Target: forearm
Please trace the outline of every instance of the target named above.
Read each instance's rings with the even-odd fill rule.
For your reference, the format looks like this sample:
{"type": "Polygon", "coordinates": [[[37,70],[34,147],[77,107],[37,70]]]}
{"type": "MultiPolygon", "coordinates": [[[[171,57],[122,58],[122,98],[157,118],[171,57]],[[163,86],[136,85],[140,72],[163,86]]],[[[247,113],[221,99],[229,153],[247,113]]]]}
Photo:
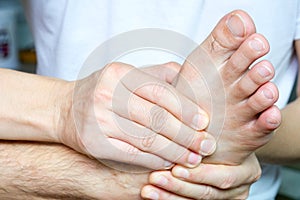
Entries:
{"type": "Polygon", "coordinates": [[[0,69],[0,97],[1,95],[0,104],[0,139],[13,140],[26,140],[41,141],[58,142],[58,133],[63,126],[63,119],[62,115],[65,113],[62,107],[62,105],[66,99],[67,94],[70,87],[66,81],[29,74],[10,70],[0,69]]]}
{"type": "Polygon", "coordinates": [[[92,160],[85,156],[77,153],[70,149],[61,145],[51,144],[23,143],[17,142],[13,143],[1,141],[0,146],[1,153],[0,160],[0,171],[1,175],[0,188],[0,199],[79,199],[139,199],[140,189],[147,179],[147,175],[143,174],[126,174],[106,167],[96,160],[92,160]]]}
{"type": "Polygon", "coordinates": [[[300,161],[300,125],[299,121],[300,115],[300,99],[298,98],[297,100],[291,103],[285,108],[282,111],[282,123],[278,129],[274,133],[273,137],[269,143],[263,147],[256,152],[258,156],[261,161],[270,163],[279,164],[286,164],[300,161]]]}

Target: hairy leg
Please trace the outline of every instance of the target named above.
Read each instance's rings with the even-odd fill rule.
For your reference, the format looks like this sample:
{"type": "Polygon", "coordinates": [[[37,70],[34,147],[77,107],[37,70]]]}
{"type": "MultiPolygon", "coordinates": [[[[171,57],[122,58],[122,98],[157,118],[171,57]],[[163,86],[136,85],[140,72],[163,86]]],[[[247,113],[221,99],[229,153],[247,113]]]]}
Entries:
{"type": "Polygon", "coordinates": [[[0,188],[0,199],[18,199],[22,200],[49,199],[78,199],[82,200],[86,199],[90,200],[95,199],[140,199],[140,189],[147,181],[147,174],[134,174],[126,173],[114,170],[103,165],[98,160],[93,160],[86,156],[78,153],[71,149],[62,145],[56,144],[52,144],[17,142],[12,142],[0,141],[0,148],[1,152],[0,161],[0,171],[1,175],[0,188]]]}

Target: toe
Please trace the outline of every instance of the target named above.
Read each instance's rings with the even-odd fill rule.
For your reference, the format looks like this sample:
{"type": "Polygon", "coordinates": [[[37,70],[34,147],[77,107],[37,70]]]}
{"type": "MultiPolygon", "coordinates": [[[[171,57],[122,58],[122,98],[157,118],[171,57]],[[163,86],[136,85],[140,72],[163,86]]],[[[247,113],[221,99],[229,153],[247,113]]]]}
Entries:
{"type": "Polygon", "coordinates": [[[258,63],[254,66],[248,71],[246,73],[232,88],[231,92],[234,97],[239,101],[249,97],[252,94],[261,86],[272,79],[274,76],[274,72],[275,74],[274,68],[270,62],[265,60],[258,63]]]}
{"type": "MultiPolygon", "coordinates": [[[[245,12],[240,10],[236,10],[228,14],[221,19],[217,25],[203,43],[200,45],[187,57],[185,65],[191,65],[197,67],[198,66],[202,68],[208,66],[210,70],[212,66],[219,66],[229,59],[230,57],[241,44],[251,35],[256,32],[255,26],[250,16],[245,12]]],[[[202,74],[206,74],[206,72],[202,74]]]]}
{"type": "Polygon", "coordinates": [[[248,99],[246,103],[246,108],[244,109],[244,113],[245,111],[250,117],[252,114],[252,117],[256,115],[270,107],[277,101],[278,97],[278,90],[276,86],[273,83],[269,82],[262,86],[248,99]]]}
{"type": "Polygon", "coordinates": [[[211,58],[217,66],[226,61],[232,54],[241,44],[244,40],[255,32],[255,26],[250,16],[245,12],[240,10],[236,10],[223,17],[206,40],[202,43],[201,47],[211,58]]]}
{"type": "Polygon", "coordinates": [[[281,116],[280,111],[277,106],[272,106],[260,114],[256,122],[256,132],[267,133],[269,133],[279,127],[279,126],[281,122],[281,116]]]}
{"type": "Polygon", "coordinates": [[[236,82],[241,77],[254,61],[268,53],[269,49],[269,45],[268,42],[262,35],[258,34],[253,34],[243,42],[243,43],[238,49],[230,58],[226,64],[221,69],[221,74],[225,85],[229,85],[236,82]]]}

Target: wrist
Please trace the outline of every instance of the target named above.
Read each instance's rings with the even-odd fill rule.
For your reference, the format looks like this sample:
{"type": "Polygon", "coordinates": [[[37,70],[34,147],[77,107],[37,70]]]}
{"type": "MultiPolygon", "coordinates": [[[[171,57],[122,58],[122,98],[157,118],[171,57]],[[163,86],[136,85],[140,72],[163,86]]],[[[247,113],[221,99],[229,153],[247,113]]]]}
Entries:
{"type": "Polygon", "coordinates": [[[62,82],[58,84],[57,84],[53,92],[54,92],[55,96],[56,96],[55,100],[56,110],[55,108],[54,118],[53,120],[56,128],[52,134],[57,142],[60,143],[70,146],[71,141],[69,140],[75,137],[76,135],[76,128],[72,109],[73,103],[73,95],[75,84],[75,82],[62,82]]]}

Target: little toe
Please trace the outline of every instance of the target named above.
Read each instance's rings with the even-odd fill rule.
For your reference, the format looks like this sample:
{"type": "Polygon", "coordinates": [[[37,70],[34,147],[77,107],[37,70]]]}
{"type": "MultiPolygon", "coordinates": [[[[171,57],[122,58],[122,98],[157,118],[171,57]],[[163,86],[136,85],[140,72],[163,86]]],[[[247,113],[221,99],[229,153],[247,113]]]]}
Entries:
{"type": "Polygon", "coordinates": [[[236,82],[241,77],[254,61],[263,56],[269,52],[269,44],[267,40],[266,40],[264,36],[255,33],[245,40],[238,49],[230,58],[226,64],[220,69],[221,71],[221,75],[224,81],[224,85],[229,85],[236,82]]]}
{"type": "Polygon", "coordinates": [[[238,101],[242,100],[249,97],[252,94],[261,86],[272,79],[274,76],[275,72],[274,68],[270,62],[265,60],[260,62],[255,65],[249,70],[246,73],[234,86],[232,89],[233,96],[235,96],[238,101]]]}
{"type": "Polygon", "coordinates": [[[273,106],[269,108],[261,113],[256,121],[256,126],[255,124],[256,130],[256,132],[267,133],[269,133],[279,127],[279,126],[281,122],[281,114],[279,109],[277,106],[273,106]]]}
{"type": "Polygon", "coordinates": [[[278,99],[278,90],[276,86],[272,83],[270,82],[268,82],[262,86],[248,99],[246,103],[246,107],[244,110],[250,118],[251,115],[254,116],[265,110],[273,105],[278,99]]]}

